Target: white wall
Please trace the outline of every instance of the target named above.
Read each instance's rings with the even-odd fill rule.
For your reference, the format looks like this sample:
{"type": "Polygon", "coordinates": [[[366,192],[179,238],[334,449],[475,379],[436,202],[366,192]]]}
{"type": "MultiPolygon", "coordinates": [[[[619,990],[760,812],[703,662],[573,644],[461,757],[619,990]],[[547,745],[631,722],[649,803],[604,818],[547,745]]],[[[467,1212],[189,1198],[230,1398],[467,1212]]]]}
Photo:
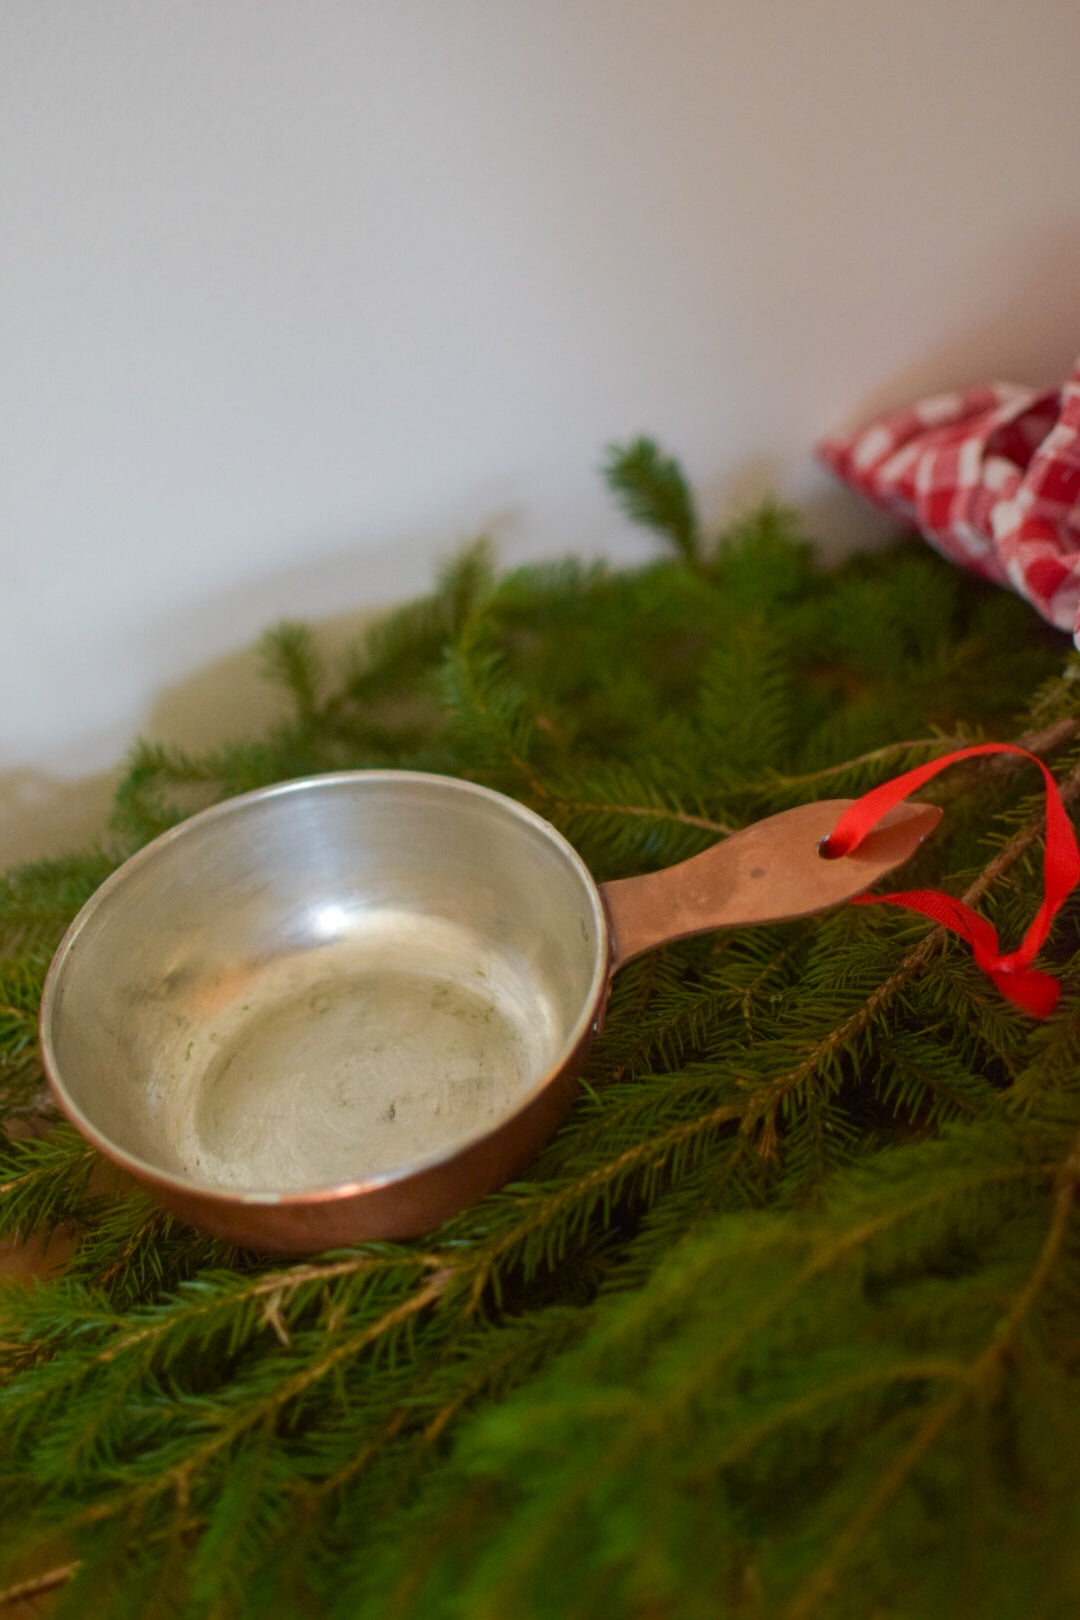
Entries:
{"type": "Polygon", "coordinates": [[[426,584],[433,559],[484,526],[500,535],[506,559],[578,548],[633,559],[646,550],[613,511],[595,474],[605,442],[647,429],[682,455],[715,519],[769,487],[805,503],[827,536],[873,533],[844,501],[827,505],[808,448],[839,417],[988,373],[1053,381],[1080,349],[1080,6],[1063,0],[511,0],[0,0],[0,538],[6,611],[0,641],[0,767],[76,774],[116,760],[162,690],[285,614],[321,615],[401,596],[426,584]]]}

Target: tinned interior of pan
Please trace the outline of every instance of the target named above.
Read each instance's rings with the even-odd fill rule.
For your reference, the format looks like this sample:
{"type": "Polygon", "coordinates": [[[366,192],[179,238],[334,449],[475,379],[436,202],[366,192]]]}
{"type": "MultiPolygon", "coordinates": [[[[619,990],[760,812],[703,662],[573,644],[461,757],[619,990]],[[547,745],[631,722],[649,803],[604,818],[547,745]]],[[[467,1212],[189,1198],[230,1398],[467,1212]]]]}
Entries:
{"type": "Polygon", "coordinates": [[[50,971],[43,1007],[42,1040],[46,1066],[68,1112],[115,1158],[183,1185],[271,1196],[389,1178],[446,1158],[514,1113],[574,1049],[596,1010],[607,974],[607,933],[597,888],[573,850],[537,816],[495,793],[450,779],[400,772],[358,772],[314,778],[245,796],[195,817],[142,851],[116,873],[76,919],[50,971]]]}

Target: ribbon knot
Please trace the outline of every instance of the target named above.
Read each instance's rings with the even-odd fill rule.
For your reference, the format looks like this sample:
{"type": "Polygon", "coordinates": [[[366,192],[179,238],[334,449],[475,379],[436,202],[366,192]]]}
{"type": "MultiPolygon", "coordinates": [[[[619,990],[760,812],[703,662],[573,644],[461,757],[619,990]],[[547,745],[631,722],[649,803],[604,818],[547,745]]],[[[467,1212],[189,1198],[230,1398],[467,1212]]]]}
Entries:
{"type": "Polygon", "coordinates": [[[1054,977],[1031,965],[1060,907],[1080,879],[1080,857],[1076,837],[1053,776],[1038,757],[1015,745],[990,743],[955,751],[888,781],[856,800],[841,816],[820,848],[824,858],[840,858],[854,851],[887,811],[944,769],[964,759],[998,753],[1013,753],[1029,760],[1042,771],[1046,788],[1046,832],[1043,869],[1044,900],[1017,950],[1002,953],[994,925],[962,901],[938,890],[918,890],[855,897],[855,904],[892,904],[916,911],[966,940],[980,969],[986,973],[1004,997],[1033,1016],[1048,1017],[1059,1000],[1060,985],[1054,977]]]}

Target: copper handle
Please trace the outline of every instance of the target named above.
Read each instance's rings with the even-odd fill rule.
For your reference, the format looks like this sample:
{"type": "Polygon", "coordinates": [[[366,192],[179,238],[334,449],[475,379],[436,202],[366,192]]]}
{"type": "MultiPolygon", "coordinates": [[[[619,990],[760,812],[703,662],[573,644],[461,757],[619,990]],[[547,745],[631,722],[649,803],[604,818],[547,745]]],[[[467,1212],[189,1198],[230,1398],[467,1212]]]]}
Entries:
{"type": "Polygon", "coordinates": [[[942,818],[939,807],[904,801],[889,812],[856,851],[839,859],[822,859],[817,848],[853,800],[839,799],[801,805],[750,825],[696,856],[657,872],[600,885],[608,914],[612,941],[611,972],[649,949],[696,933],[734,926],[765,923],[809,914],[838,905],[871,886],[877,879],[909,858],[942,818]]]}

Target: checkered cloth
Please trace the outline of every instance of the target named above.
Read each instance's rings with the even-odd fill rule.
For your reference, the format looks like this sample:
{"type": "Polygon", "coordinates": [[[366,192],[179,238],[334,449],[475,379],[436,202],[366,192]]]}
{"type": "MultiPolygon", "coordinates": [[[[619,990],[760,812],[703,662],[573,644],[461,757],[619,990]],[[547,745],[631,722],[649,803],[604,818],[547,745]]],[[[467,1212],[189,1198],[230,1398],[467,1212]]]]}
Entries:
{"type": "Polygon", "coordinates": [[[851,435],[828,438],[817,447],[819,456],[839,477],[880,506],[914,524],[941,554],[985,577],[1015,589],[1055,626],[1071,632],[1080,647],[1080,361],[1059,391],[1039,392],[1015,385],[992,383],[941,396],[876,417],[851,435]]]}

